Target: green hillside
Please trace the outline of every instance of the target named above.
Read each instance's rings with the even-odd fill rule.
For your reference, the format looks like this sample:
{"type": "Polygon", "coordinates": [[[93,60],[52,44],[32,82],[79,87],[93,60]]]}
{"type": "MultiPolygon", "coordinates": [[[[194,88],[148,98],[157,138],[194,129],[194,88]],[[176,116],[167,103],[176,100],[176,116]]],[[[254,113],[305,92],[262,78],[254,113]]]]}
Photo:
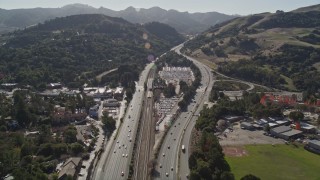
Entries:
{"type": "Polygon", "coordinates": [[[192,40],[185,44],[184,52],[200,60],[206,59],[217,65],[219,71],[227,75],[235,77],[265,85],[287,90],[293,90],[313,92],[317,92],[320,87],[320,76],[314,64],[320,61],[320,12],[317,5],[290,12],[277,11],[276,13],[262,13],[234,19],[215,26],[209,29],[192,40]]]}
{"type": "Polygon", "coordinates": [[[155,57],[168,50],[173,46],[183,41],[183,38],[173,29],[164,24],[158,23],[152,24],[148,24],[146,29],[144,25],[132,24],[120,18],[114,18],[102,15],[96,15],[77,15],[54,19],[27,29],[11,33],[0,37],[2,46],[0,48],[0,73],[5,76],[0,81],[0,83],[13,82],[31,85],[37,88],[44,87],[44,83],[55,82],[62,82],[68,85],[78,87],[84,83],[94,83],[95,75],[108,70],[124,65],[128,65],[133,69],[138,72],[142,69],[150,56],[151,55],[155,57]],[[163,31],[167,32],[169,28],[170,32],[165,37],[159,32],[163,31]],[[156,26],[158,32],[155,32],[153,26],[156,26]]]}

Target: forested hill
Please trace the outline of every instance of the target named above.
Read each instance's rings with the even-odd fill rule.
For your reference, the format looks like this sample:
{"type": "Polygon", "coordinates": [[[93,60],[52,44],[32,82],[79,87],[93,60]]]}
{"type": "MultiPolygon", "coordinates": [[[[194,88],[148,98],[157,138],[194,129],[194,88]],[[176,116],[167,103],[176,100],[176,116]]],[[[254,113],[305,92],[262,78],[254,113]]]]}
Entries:
{"type": "Polygon", "coordinates": [[[203,31],[209,27],[221,22],[231,19],[237,16],[223,14],[218,12],[196,13],[181,12],[174,10],[166,10],[158,7],[154,7],[147,9],[141,8],[140,10],[133,7],[129,7],[123,10],[116,11],[102,7],[96,8],[82,4],[71,4],[60,8],[43,8],[21,9],[4,10],[0,8],[0,34],[2,33],[11,31],[15,29],[27,27],[36,24],[41,23],[47,20],[59,17],[82,14],[102,14],[114,17],[120,17],[133,23],[142,23],[159,22],[167,24],[173,27],[181,33],[198,33],[203,31]]]}
{"type": "Polygon", "coordinates": [[[129,65],[137,71],[141,70],[151,56],[157,56],[183,41],[183,37],[173,29],[167,25],[159,23],[153,23],[145,25],[132,24],[120,18],[116,18],[95,14],[89,15],[77,15],[54,19],[23,30],[14,32],[0,37],[1,41],[0,52],[0,73],[2,76],[0,83],[10,82],[14,82],[22,84],[28,84],[38,88],[44,87],[45,83],[54,82],[61,82],[78,87],[85,82],[92,80],[95,75],[104,71],[123,65],[129,65]],[[163,35],[162,30],[169,33],[163,35]]]}
{"type": "Polygon", "coordinates": [[[218,70],[227,75],[281,89],[296,91],[306,91],[312,93],[317,93],[320,89],[320,5],[308,7],[302,8],[291,12],[278,11],[275,13],[262,13],[238,18],[216,25],[187,43],[184,49],[185,52],[199,59],[208,59],[217,64],[218,70]]]}

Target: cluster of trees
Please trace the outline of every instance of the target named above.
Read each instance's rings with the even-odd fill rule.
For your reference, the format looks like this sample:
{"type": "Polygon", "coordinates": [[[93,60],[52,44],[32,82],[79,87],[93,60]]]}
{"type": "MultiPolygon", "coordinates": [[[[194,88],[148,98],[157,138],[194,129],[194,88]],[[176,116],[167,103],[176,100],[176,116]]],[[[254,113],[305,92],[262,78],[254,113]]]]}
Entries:
{"type": "Polygon", "coordinates": [[[272,16],[267,20],[260,23],[257,28],[263,28],[267,29],[276,28],[290,28],[297,27],[306,28],[319,27],[320,25],[320,21],[318,17],[320,16],[320,12],[318,11],[311,11],[307,12],[298,12],[300,13],[295,12],[277,13],[272,16]]]}
{"type": "Polygon", "coordinates": [[[312,33],[309,34],[301,37],[298,37],[299,40],[302,41],[312,44],[316,45],[320,45],[320,36],[312,33]]]}
{"type": "MultiPolygon", "coordinates": [[[[164,92],[163,90],[164,95],[166,98],[170,98],[176,95],[175,90],[175,86],[171,83],[170,82],[167,86],[166,88],[165,86],[164,92]]],[[[182,80],[180,83],[183,82],[182,80]]]]}
{"type": "Polygon", "coordinates": [[[224,158],[224,153],[223,155],[222,149],[217,138],[213,132],[206,131],[202,131],[201,139],[197,145],[197,150],[192,153],[189,158],[189,166],[191,170],[190,177],[191,180],[205,179],[210,180],[216,179],[227,180],[235,180],[234,175],[231,173],[229,164],[227,162],[224,158]]]}
{"type": "Polygon", "coordinates": [[[104,126],[103,125],[105,132],[105,133],[109,138],[113,132],[116,128],[116,123],[115,119],[112,119],[114,118],[108,116],[108,113],[104,113],[102,117],[102,122],[104,126]]]}
{"type": "Polygon", "coordinates": [[[261,84],[267,86],[272,87],[281,88],[281,85],[285,83],[285,80],[280,76],[280,72],[275,73],[267,70],[252,61],[244,60],[240,60],[236,62],[223,63],[222,62],[218,68],[218,71],[229,76],[261,84]]]}
{"type": "Polygon", "coordinates": [[[254,57],[251,63],[260,66],[266,65],[270,65],[278,68],[273,68],[271,72],[275,74],[279,74],[280,73],[292,79],[295,86],[298,90],[303,91],[307,91],[311,93],[316,93],[320,87],[319,79],[320,81],[320,75],[317,70],[313,65],[319,61],[320,57],[320,50],[312,47],[308,47],[291,45],[284,45],[277,51],[282,52],[276,54],[272,56],[267,56],[259,55],[254,57]]]}
{"type": "Polygon", "coordinates": [[[13,175],[15,179],[19,179],[23,176],[23,179],[48,179],[48,174],[54,173],[59,159],[65,156],[78,156],[87,151],[87,150],[84,146],[83,142],[77,142],[76,136],[77,132],[73,126],[66,127],[63,133],[63,138],[61,138],[61,134],[58,132],[55,137],[52,137],[51,132],[51,127],[48,125],[41,125],[39,128],[39,134],[33,137],[24,136],[24,134],[20,132],[14,132],[10,133],[0,132],[1,145],[0,152],[0,177],[3,177],[9,173],[13,175]]]}
{"type": "Polygon", "coordinates": [[[89,109],[94,103],[92,97],[89,97],[84,94],[78,94],[75,96],[70,96],[63,94],[58,95],[60,96],[49,98],[43,98],[39,95],[28,91],[15,91],[13,95],[13,103],[11,103],[10,99],[5,96],[1,94],[0,97],[0,103],[1,101],[0,110],[1,114],[0,121],[0,129],[4,131],[7,130],[16,130],[14,129],[8,129],[11,127],[7,127],[7,124],[10,123],[7,117],[11,117],[12,119],[16,120],[21,128],[29,127],[37,127],[43,124],[60,125],[62,124],[54,124],[53,120],[54,106],[59,104],[61,107],[65,107],[65,111],[69,111],[74,114],[74,113],[84,111],[88,113],[89,109]]]}
{"type": "Polygon", "coordinates": [[[0,110],[1,114],[0,123],[0,137],[1,141],[0,154],[0,178],[10,173],[16,178],[25,177],[24,179],[48,179],[47,174],[54,172],[55,168],[58,163],[58,159],[71,155],[78,156],[90,150],[89,148],[84,148],[83,142],[78,142],[76,137],[77,133],[76,128],[72,126],[60,126],[63,124],[54,124],[52,120],[52,116],[54,112],[54,105],[59,105],[72,113],[85,109],[87,112],[94,102],[92,98],[85,96],[85,94],[74,96],[69,96],[62,94],[53,98],[44,98],[34,93],[27,91],[15,91],[11,99],[1,94],[0,97],[0,110]],[[26,136],[20,131],[13,132],[20,128],[27,128],[33,131],[39,131],[39,133],[30,136],[26,136]],[[61,127],[54,127],[60,129],[53,138],[51,125],[58,125],[61,127]],[[16,120],[19,126],[14,128],[8,124],[14,122],[10,119],[16,120]]]}
{"type": "Polygon", "coordinates": [[[197,130],[210,129],[214,132],[216,125],[217,121],[223,117],[221,116],[230,115],[228,114],[244,116],[245,115],[251,115],[256,118],[268,117],[273,116],[281,117],[282,115],[281,106],[276,104],[266,103],[266,105],[262,105],[260,102],[261,98],[264,94],[248,93],[244,93],[243,98],[234,101],[230,101],[228,97],[227,97],[222,93],[217,93],[217,91],[212,90],[212,95],[211,100],[213,98],[219,102],[210,109],[205,109],[201,112],[201,116],[199,117],[195,126],[197,130]]]}
{"type": "Polygon", "coordinates": [[[94,83],[97,85],[103,84],[113,88],[119,85],[123,86],[125,91],[126,91],[126,99],[128,102],[131,101],[133,94],[135,90],[135,81],[138,81],[139,77],[139,73],[143,70],[143,66],[138,66],[137,64],[133,64],[131,65],[120,65],[117,70],[109,74],[102,77],[100,82],[94,83]]]}
{"type": "Polygon", "coordinates": [[[0,47],[0,73],[6,75],[0,81],[0,83],[7,82],[13,82],[31,85],[38,89],[43,90],[48,82],[62,82],[68,86],[78,88],[85,83],[92,83],[95,76],[100,73],[117,67],[122,64],[126,64],[130,65],[135,64],[139,67],[143,67],[147,60],[148,55],[159,55],[173,46],[182,41],[181,36],[172,32],[165,37],[153,31],[154,26],[160,28],[168,29],[167,25],[151,24],[148,25],[149,31],[143,26],[129,23],[119,18],[113,18],[101,15],[77,15],[67,17],[54,19],[25,30],[17,31],[7,35],[7,41],[5,45],[0,47]],[[151,48],[145,48],[145,43],[151,44],[151,48]],[[149,34],[148,39],[143,38],[144,33],[149,34]]]}

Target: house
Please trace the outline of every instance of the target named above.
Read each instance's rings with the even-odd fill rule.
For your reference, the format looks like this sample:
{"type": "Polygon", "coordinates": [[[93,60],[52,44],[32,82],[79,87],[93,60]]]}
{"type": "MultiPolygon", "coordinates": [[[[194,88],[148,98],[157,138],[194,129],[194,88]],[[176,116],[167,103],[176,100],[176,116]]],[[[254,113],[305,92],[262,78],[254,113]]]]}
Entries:
{"type": "Polygon", "coordinates": [[[280,127],[272,128],[270,131],[271,135],[287,140],[291,139],[295,139],[302,136],[302,131],[293,129],[288,126],[278,126],[280,127]]]}
{"type": "Polygon", "coordinates": [[[77,177],[77,175],[80,170],[81,166],[80,167],[81,162],[81,158],[77,157],[74,157],[70,158],[62,165],[61,170],[58,175],[58,179],[61,180],[66,180],[69,175],[73,177],[73,179],[76,179],[77,177]]]}

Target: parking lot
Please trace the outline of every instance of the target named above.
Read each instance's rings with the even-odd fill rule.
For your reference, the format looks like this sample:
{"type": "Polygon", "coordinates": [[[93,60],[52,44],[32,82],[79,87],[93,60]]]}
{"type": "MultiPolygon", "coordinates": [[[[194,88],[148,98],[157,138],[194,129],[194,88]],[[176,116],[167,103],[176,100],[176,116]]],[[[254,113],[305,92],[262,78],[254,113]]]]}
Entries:
{"type": "Polygon", "coordinates": [[[233,130],[222,134],[218,136],[219,140],[221,146],[230,146],[237,145],[256,144],[283,144],[286,142],[285,141],[281,139],[277,139],[263,134],[265,132],[262,130],[258,130],[252,131],[241,129],[239,124],[233,126],[233,130]]]}

